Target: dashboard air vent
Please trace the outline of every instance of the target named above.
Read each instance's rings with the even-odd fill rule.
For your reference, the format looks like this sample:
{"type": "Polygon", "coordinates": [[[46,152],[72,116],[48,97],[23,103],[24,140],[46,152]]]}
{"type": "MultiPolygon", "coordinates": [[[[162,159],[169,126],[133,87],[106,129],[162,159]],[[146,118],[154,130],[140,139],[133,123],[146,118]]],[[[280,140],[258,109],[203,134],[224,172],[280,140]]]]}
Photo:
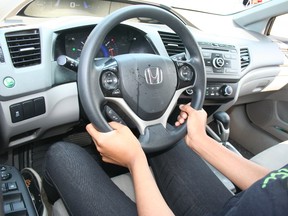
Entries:
{"type": "Polygon", "coordinates": [[[242,71],[243,70],[250,64],[250,56],[248,48],[241,48],[240,51],[241,67],[242,71]]]}
{"type": "Polygon", "coordinates": [[[167,52],[169,56],[173,56],[173,55],[185,52],[185,48],[183,43],[179,36],[177,34],[173,33],[171,33],[159,31],[159,34],[163,42],[167,52]]]}
{"type": "Polygon", "coordinates": [[[32,29],[34,30],[29,30],[21,31],[6,33],[5,35],[10,54],[14,67],[18,68],[30,66],[40,64],[41,62],[41,52],[40,37],[39,30],[37,29],[32,29]]]}

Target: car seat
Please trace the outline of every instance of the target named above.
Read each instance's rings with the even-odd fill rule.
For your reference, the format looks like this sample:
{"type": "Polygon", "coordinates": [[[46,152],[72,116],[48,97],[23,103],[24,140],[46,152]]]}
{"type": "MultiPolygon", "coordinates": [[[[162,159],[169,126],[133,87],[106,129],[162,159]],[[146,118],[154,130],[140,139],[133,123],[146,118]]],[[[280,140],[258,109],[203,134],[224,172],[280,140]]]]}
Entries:
{"type": "MultiPolygon", "coordinates": [[[[267,149],[253,157],[250,160],[258,164],[268,168],[272,170],[279,169],[284,166],[288,163],[288,140],[278,144],[267,149]]],[[[131,200],[135,202],[135,197],[133,184],[131,175],[128,173],[127,173],[111,178],[111,180],[128,196],[131,200]]],[[[53,204],[52,211],[52,216],[67,216],[69,215],[61,199],[59,199],[53,204]]],[[[222,174],[214,170],[213,171],[228,189],[230,184],[227,185],[227,179],[223,178],[222,174]]]]}

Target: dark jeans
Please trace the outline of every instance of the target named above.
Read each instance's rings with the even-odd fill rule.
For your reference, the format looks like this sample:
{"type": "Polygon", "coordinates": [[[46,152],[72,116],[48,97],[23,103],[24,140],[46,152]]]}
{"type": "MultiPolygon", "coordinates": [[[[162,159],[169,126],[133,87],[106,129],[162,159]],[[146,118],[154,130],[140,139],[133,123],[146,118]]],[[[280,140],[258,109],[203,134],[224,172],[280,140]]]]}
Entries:
{"type": "MultiPolygon", "coordinates": [[[[73,144],[61,142],[53,145],[47,153],[44,168],[44,187],[48,197],[52,201],[56,200],[60,195],[68,211],[72,215],[137,215],[136,205],[120,190],[114,184],[95,159],[86,151],[83,148],[73,144]]],[[[150,158],[149,161],[154,173],[156,180],[161,192],[167,203],[176,215],[202,215],[220,210],[225,203],[232,195],[213,173],[201,158],[188,148],[184,142],[181,142],[172,149],[166,152],[150,158]]]]}

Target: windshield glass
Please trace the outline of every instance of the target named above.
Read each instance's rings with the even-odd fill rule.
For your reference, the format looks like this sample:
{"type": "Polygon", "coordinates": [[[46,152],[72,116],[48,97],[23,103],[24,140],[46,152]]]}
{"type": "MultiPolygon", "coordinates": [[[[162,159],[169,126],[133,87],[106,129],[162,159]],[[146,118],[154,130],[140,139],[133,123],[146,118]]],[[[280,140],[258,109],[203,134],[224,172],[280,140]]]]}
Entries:
{"type": "Polygon", "coordinates": [[[146,0],[149,2],[155,2],[175,8],[181,9],[198,11],[203,12],[226,15],[227,14],[232,14],[246,9],[257,5],[258,4],[266,2],[271,0],[176,0],[146,0]]]}
{"type": "MultiPolygon", "coordinates": [[[[79,15],[103,17],[107,15],[115,10],[132,4],[143,3],[150,3],[156,5],[164,5],[169,7],[173,9],[190,11],[190,10],[223,15],[232,14],[258,5],[259,4],[269,1],[270,0],[176,0],[144,0],[146,1],[138,0],[92,0],[36,0],[27,7],[21,11],[20,15],[23,15],[37,17],[55,17],[64,16],[79,15]]],[[[24,0],[19,0],[20,2],[24,0]]]]}

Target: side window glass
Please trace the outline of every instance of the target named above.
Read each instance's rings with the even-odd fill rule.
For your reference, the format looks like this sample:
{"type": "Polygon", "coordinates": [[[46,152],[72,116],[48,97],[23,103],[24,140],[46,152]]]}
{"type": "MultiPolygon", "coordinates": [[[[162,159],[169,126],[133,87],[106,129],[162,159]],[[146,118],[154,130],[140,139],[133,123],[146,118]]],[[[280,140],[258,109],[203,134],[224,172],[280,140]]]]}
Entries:
{"type": "Polygon", "coordinates": [[[286,14],[276,17],[270,32],[270,36],[276,40],[279,47],[285,55],[287,57],[285,65],[286,64],[287,66],[288,62],[288,28],[286,27],[288,20],[288,14],[286,14]]]}
{"type": "Polygon", "coordinates": [[[276,17],[276,18],[273,25],[271,30],[270,35],[286,43],[288,43],[288,30],[287,26],[288,20],[288,14],[286,14],[276,17]]]}

